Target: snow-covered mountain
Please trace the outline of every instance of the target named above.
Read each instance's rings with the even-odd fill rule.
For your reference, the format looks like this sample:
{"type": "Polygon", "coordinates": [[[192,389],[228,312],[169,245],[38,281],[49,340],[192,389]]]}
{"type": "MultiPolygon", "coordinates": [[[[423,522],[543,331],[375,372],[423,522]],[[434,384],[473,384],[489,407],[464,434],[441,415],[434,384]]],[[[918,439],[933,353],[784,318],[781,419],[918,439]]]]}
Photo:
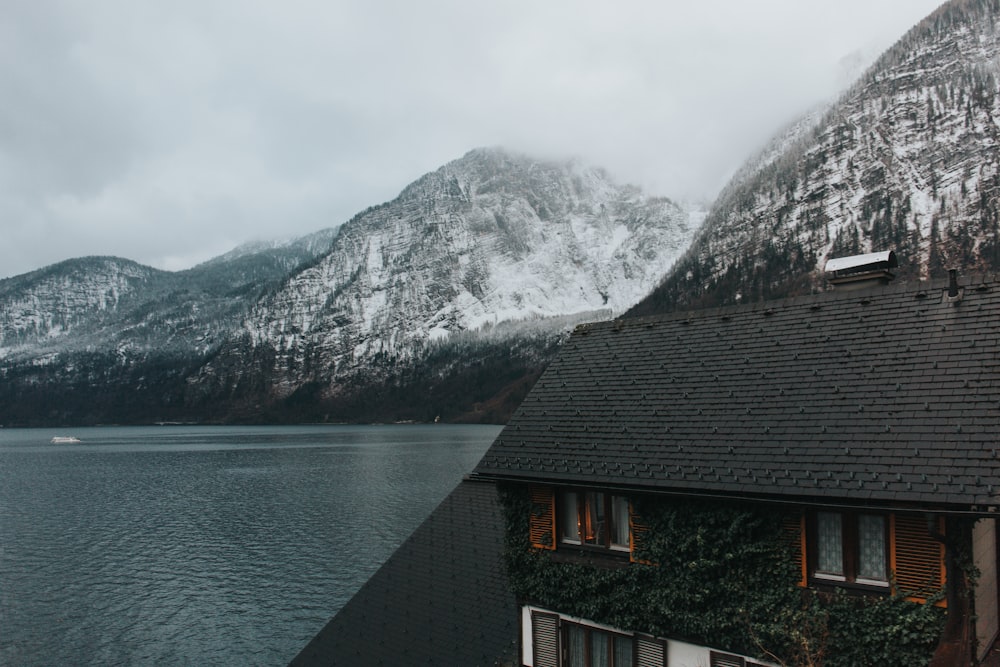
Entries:
{"type": "Polygon", "coordinates": [[[248,307],[268,288],[273,288],[290,273],[328,250],[335,231],[325,230],[299,239],[278,243],[246,246],[186,271],[165,272],[117,257],[87,257],[68,260],[39,270],[0,281],[0,359],[34,360],[53,359],[56,354],[78,351],[116,350],[122,356],[167,348],[179,352],[206,352],[206,341],[219,341],[237,324],[248,307]]]}
{"type": "Polygon", "coordinates": [[[675,265],[672,275],[635,313],[672,309],[686,305],[724,303],[825,288],[821,273],[827,258],[893,248],[900,257],[902,276],[919,277],[951,267],[969,271],[1000,268],[1000,91],[1000,2],[996,0],[951,0],[916,26],[880,59],[818,122],[809,119],[774,144],[785,148],[750,165],[718,198],[690,251],[675,265]]]}
{"type": "Polygon", "coordinates": [[[478,149],[411,184],[394,200],[368,209],[340,227],[284,243],[247,245],[185,272],[166,273],[116,258],[83,258],[0,282],[0,423],[33,420],[31,405],[68,393],[56,412],[37,421],[69,421],[86,407],[88,420],[119,421],[244,418],[292,399],[307,419],[323,413],[302,404],[413,382],[418,375],[427,382],[474,367],[482,374],[487,355],[491,377],[478,383],[477,391],[502,380],[516,385],[532,365],[542,364],[553,340],[575,321],[619,314],[647,294],[685,248],[693,232],[687,213],[669,199],[646,197],[637,188],[615,184],[604,172],[574,163],[545,162],[495,149],[478,149]],[[85,385],[108,403],[98,410],[78,392],[85,385]]]}
{"type": "MultiPolygon", "coordinates": [[[[224,254],[209,260],[193,268],[192,273],[224,267],[227,273],[234,274],[233,267],[245,264],[255,268],[263,264],[273,266],[275,275],[284,275],[294,270],[304,262],[314,259],[328,252],[337,232],[336,228],[328,228],[305,236],[265,241],[253,241],[243,244],[224,254]]],[[[257,275],[241,276],[247,282],[260,282],[261,277],[257,275]]]]}
{"type": "Polygon", "coordinates": [[[143,298],[153,285],[163,280],[166,274],[128,260],[110,257],[92,257],[76,260],[71,260],[20,276],[0,281],[0,359],[19,349],[41,347],[57,341],[99,329],[102,323],[115,320],[120,308],[143,298]]]}
{"type": "Polygon", "coordinates": [[[277,392],[288,394],[306,382],[320,382],[335,394],[344,378],[363,371],[370,377],[374,367],[389,375],[394,364],[420,356],[429,342],[515,320],[620,313],[644,297],[686,247],[692,233],[687,213],[669,199],[647,197],[634,187],[616,185],[605,172],[571,163],[545,162],[495,149],[477,149],[412,183],[392,202],[367,210],[342,227],[329,253],[315,265],[294,275],[276,292],[257,303],[244,323],[244,342],[254,348],[254,358],[269,360],[277,392]]]}

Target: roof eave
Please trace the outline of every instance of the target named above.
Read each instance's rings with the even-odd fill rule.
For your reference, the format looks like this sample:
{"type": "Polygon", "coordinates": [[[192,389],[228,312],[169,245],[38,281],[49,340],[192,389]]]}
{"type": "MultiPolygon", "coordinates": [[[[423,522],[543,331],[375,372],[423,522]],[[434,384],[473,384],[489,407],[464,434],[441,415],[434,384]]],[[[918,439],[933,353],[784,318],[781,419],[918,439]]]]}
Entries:
{"type": "Polygon", "coordinates": [[[467,479],[500,483],[525,484],[538,484],[552,486],[599,489],[610,492],[733,501],[746,501],[765,504],[791,506],[807,506],[898,512],[914,512],[955,515],[967,515],[996,518],[1000,514],[1000,503],[988,504],[945,502],[935,503],[887,498],[862,498],[854,496],[823,496],[803,494],[778,494],[763,492],[729,492],[706,489],[666,487],[639,483],[610,483],[594,480],[578,480],[474,472],[467,475],[467,479]]]}

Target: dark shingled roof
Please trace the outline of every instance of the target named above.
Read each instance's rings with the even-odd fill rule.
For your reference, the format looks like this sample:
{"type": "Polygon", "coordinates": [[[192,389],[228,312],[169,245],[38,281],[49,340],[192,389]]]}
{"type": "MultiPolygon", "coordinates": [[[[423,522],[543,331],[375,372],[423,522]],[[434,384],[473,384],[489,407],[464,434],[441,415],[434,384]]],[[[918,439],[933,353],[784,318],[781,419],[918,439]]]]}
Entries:
{"type": "Polygon", "coordinates": [[[960,278],[960,299],[948,298],[947,281],[900,284],[859,291],[843,291],[759,304],[579,326],[477,467],[474,474],[495,479],[535,480],[726,496],[864,503],[888,506],[932,505],[942,509],[983,511],[997,506],[1000,489],[1000,281],[995,277],[960,278]]]}
{"type": "Polygon", "coordinates": [[[494,484],[466,480],[459,485],[290,664],[294,666],[336,665],[362,666],[433,665],[496,665],[503,659],[513,663],[517,656],[519,636],[518,611],[502,565],[503,521],[494,484]]]}

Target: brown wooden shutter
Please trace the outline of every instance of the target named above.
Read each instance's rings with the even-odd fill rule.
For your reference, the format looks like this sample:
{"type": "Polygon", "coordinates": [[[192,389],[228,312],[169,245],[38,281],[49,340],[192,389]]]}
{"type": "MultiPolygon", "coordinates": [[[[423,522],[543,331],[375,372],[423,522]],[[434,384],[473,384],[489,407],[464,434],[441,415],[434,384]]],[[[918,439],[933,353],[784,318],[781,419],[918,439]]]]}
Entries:
{"type": "Polygon", "coordinates": [[[797,571],[800,575],[797,585],[804,588],[807,584],[807,575],[805,517],[804,511],[800,511],[788,514],[782,521],[782,532],[789,545],[797,566],[797,571]]]}
{"type": "MultiPolygon", "coordinates": [[[[890,515],[890,565],[898,591],[911,596],[906,599],[922,602],[942,588],[945,580],[944,545],[929,534],[927,518],[921,515],[890,515]]],[[[944,532],[943,520],[939,519],[935,529],[940,533],[944,532]]],[[[943,599],[936,604],[946,607],[946,601],[943,599]]]]}
{"type": "Polygon", "coordinates": [[[535,667],[559,667],[560,660],[559,641],[559,615],[536,612],[532,612],[531,616],[532,622],[532,643],[533,663],[535,667]]]}
{"type": "Polygon", "coordinates": [[[649,527],[635,511],[634,504],[630,502],[629,507],[630,541],[630,548],[629,552],[630,562],[646,564],[653,564],[648,560],[642,559],[637,556],[637,552],[644,544],[644,540],[648,537],[649,527]]]}
{"type": "Polygon", "coordinates": [[[555,550],[556,546],[555,521],[555,493],[551,487],[533,486],[530,491],[531,507],[529,533],[531,545],[535,548],[540,549],[555,550]]]}
{"type": "Polygon", "coordinates": [[[650,637],[646,637],[637,635],[634,637],[636,649],[636,667],[665,667],[666,663],[666,645],[664,641],[650,637]]]}

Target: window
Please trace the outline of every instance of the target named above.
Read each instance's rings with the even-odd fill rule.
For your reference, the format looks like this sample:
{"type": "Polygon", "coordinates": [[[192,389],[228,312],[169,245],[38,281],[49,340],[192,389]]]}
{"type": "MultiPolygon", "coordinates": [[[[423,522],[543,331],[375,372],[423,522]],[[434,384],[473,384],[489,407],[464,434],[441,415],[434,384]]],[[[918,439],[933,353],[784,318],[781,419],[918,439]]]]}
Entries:
{"type": "Polygon", "coordinates": [[[811,570],[814,579],[877,586],[888,586],[888,533],[887,516],[880,514],[874,514],[832,511],[818,511],[813,515],[811,538],[813,548],[809,550],[813,555],[811,570]]]}
{"type": "Polygon", "coordinates": [[[667,667],[667,646],[665,640],[650,636],[597,625],[581,619],[572,619],[562,615],[528,607],[522,607],[523,618],[530,618],[530,651],[525,647],[524,664],[531,664],[535,667],[667,667]]]}
{"type": "Polygon", "coordinates": [[[598,547],[627,552],[630,548],[629,503],[627,498],[602,492],[584,491],[564,491],[559,496],[559,526],[560,541],[567,544],[598,547]]]}
{"type": "Polygon", "coordinates": [[[909,600],[923,603],[931,596],[939,597],[934,604],[947,607],[946,597],[940,595],[946,580],[944,537],[947,526],[943,517],[924,514],[833,511],[803,508],[802,513],[789,513],[783,522],[783,530],[800,575],[798,585],[807,587],[810,583],[856,585],[869,589],[902,594],[909,600]]]}
{"type": "Polygon", "coordinates": [[[562,663],[563,667],[633,667],[634,648],[632,637],[627,636],[592,627],[563,621],[564,641],[564,654],[562,663]]]}
{"type": "Polygon", "coordinates": [[[656,565],[645,557],[643,546],[649,533],[649,528],[635,509],[629,498],[604,492],[573,489],[559,490],[552,486],[533,485],[528,488],[531,507],[528,518],[529,541],[533,549],[554,551],[563,546],[570,546],[568,557],[573,558],[580,556],[580,550],[627,555],[629,562],[647,565],[656,565]]]}

